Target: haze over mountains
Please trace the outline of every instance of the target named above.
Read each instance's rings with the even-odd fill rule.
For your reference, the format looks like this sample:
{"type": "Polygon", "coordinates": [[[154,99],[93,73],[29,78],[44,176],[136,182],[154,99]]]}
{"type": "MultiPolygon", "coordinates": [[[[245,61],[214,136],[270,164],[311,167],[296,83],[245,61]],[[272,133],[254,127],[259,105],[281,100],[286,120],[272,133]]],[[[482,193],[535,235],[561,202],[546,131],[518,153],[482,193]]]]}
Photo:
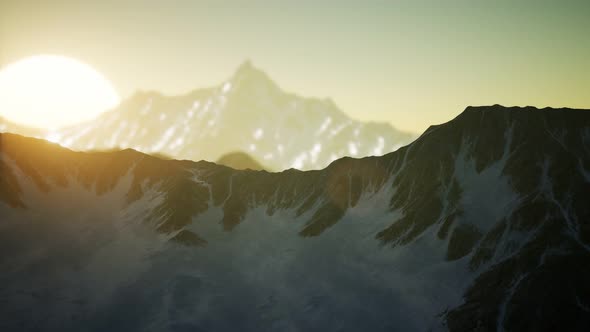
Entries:
{"type": "Polygon", "coordinates": [[[230,79],[216,87],[196,90],[181,96],[165,96],[155,92],[140,92],[122,103],[115,109],[105,113],[93,121],[72,127],[51,131],[33,130],[16,126],[5,121],[0,121],[0,131],[18,133],[28,136],[44,138],[75,150],[103,150],[131,148],[147,153],[156,153],[179,159],[216,161],[224,154],[241,151],[247,153],[270,169],[279,170],[294,168],[305,170],[323,168],[336,159],[346,156],[358,157],[385,154],[411,142],[417,135],[400,131],[385,123],[363,123],[350,118],[329,99],[305,98],[284,92],[264,73],[249,62],[244,62],[230,79]]]}
{"type": "MultiPolygon", "coordinates": [[[[241,171],[207,162],[163,160],[131,150],[99,153],[74,152],[39,140],[8,134],[0,134],[0,215],[0,261],[1,277],[0,329],[82,330],[207,331],[413,331],[446,330],[455,331],[590,330],[590,205],[590,113],[586,110],[489,107],[470,107],[447,124],[433,126],[412,143],[384,156],[359,159],[343,158],[318,171],[241,171]]],[[[210,110],[201,116],[207,121],[220,119],[210,110]]],[[[169,99],[153,96],[152,106],[169,99]]],[[[140,106],[149,95],[135,97],[140,106]]],[[[260,87],[258,101],[269,91],[260,87]]],[[[328,105],[316,100],[311,105],[328,105]]]]}

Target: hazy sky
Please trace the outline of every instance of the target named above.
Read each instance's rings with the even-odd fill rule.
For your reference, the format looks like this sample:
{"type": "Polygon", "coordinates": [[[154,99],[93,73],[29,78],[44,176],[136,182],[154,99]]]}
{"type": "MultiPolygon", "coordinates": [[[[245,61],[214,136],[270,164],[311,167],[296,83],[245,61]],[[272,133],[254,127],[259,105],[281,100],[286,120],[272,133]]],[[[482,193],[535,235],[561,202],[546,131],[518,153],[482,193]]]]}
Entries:
{"type": "Polygon", "coordinates": [[[346,113],[361,120],[389,121],[398,128],[420,132],[429,125],[448,121],[468,105],[495,104],[590,108],[590,1],[320,1],[220,1],[22,1],[0,0],[0,66],[30,55],[51,53],[70,56],[90,64],[110,79],[124,98],[139,89],[157,90],[169,94],[179,94],[197,88],[215,85],[228,78],[240,63],[247,59],[266,72],[284,89],[304,96],[329,97],[346,113]]]}

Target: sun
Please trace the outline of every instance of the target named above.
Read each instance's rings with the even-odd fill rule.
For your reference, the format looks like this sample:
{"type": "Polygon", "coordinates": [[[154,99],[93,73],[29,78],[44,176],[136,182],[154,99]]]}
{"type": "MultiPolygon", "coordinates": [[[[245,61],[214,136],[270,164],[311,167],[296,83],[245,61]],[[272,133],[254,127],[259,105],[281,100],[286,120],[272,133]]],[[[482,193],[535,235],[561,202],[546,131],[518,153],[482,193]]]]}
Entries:
{"type": "Polygon", "coordinates": [[[72,58],[54,55],[39,55],[26,58],[6,66],[0,69],[0,116],[15,123],[29,127],[47,129],[54,129],[75,124],[93,119],[103,112],[119,105],[120,99],[112,84],[102,75],[90,66],[72,58]]]}

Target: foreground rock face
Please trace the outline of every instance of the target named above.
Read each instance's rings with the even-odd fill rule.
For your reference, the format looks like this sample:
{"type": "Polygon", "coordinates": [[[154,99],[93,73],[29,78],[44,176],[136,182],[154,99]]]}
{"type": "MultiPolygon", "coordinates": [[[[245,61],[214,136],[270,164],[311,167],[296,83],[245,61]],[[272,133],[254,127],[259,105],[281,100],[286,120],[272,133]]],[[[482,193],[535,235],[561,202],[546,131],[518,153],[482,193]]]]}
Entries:
{"type": "Polygon", "coordinates": [[[387,123],[364,123],[351,119],[330,100],[302,97],[285,92],[263,72],[247,62],[240,66],[233,76],[221,85],[211,88],[196,90],[182,96],[166,96],[153,92],[140,92],[122,103],[115,109],[87,123],[50,132],[22,128],[0,119],[0,130],[30,136],[44,138],[75,150],[106,150],[130,148],[147,153],[167,156],[177,159],[216,161],[224,155],[236,151],[244,151],[273,171],[294,168],[304,170],[325,168],[332,161],[345,156],[361,157],[371,155],[383,155],[411,142],[417,136],[396,129],[387,123]]]}
{"type": "Polygon", "coordinates": [[[590,112],[583,110],[488,107],[470,107],[449,123],[432,127],[413,143],[385,156],[359,159],[343,158],[318,171],[240,171],[206,162],[163,160],[129,150],[105,153],[76,153],[39,140],[8,134],[0,135],[0,214],[0,267],[2,273],[2,330],[27,329],[58,330],[290,330],[321,331],[330,330],[413,331],[436,330],[466,331],[481,330],[590,330],[590,204],[590,112]]]}

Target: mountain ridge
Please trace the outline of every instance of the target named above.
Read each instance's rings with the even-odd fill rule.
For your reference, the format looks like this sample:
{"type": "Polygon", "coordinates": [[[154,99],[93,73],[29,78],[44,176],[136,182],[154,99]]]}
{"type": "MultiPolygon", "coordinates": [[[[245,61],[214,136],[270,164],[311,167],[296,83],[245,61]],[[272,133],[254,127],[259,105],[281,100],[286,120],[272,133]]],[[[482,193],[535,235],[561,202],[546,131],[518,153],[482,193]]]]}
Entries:
{"type": "MultiPolygon", "coordinates": [[[[585,110],[509,108],[496,105],[468,109],[447,123],[430,128],[414,142],[382,157],[340,158],[323,169],[310,171],[287,170],[275,173],[233,169],[207,162],[160,160],[130,150],[99,154],[73,152],[35,140],[36,148],[28,147],[29,138],[0,134],[0,169],[3,175],[0,185],[0,212],[37,225],[34,215],[59,217],[42,221],[58,226],[60,218],[79,218],[76,207],[85,204],[77,198],[90,195],[93,206],[118,206],[116,214],[89,223],[123,225],[98,237],[109,239],[142,237],[125,250],[142,253],[115,266],[131,276],[103,286],[115,292],[97,312],[65,307],[63,312],[76,312],[92,323],[100,316],[113,323],[123,321],[136,328],[188,324],[194,329],[231,330],[239,325],[246,330],[333,329],[342,321],[344,330],[354,330],[363,326],[373,330],[541,330],[585,330],[590,324],[587,314],[590,265],[590,210],[585,199],[590,193],[590,113],[585,110]],[[144,315],[120,314],[110,309],[121,308],[129,296],[143,313],[153,311],[157,322],[145,323],[144,315]],[[56,200],[49,208],[38,203],[45,199],[56,200]],[[229,312],[247,313],[227,320],[229,312]],[[148,265],[138,272],[127,266],[148,265]],[[157,287],[145,294],[145,284],[157,287]],[[143,305],[146,296],[155,308],[143,305]],[[183,297],[190,289],[195,297],[183,297]],[[170,316],[159,316],[164,309],[170,316]]],[[[2,268],[10,272],[5,279],[17,289],[45,284],[17,271],[39,263],[23,259],[2,268]]],[[[5,255],[23,256],[10,248],[12,233],[27,238],[29,229],[17,231],[22,223],[8,221],[0,234],[5,255]]],[[[16,295],[5,302],[4,313],[33,306],[36,300],[23,300],[16,295]]],[[[93,299],[97,295],[87,291],[71,288],[72,301],[93,299]]],[[[119,248],[111,244],[92,249],[80,244],[80,253],[119,248]]],[[[59,279],[50,278],[56,290],[47,292],[59,298],[59,279]]],[[[99,258],[93,255],[80,258],[82,266],[99,258]]],[[[110,271],[109,264],[97,271],[110,271]]],[[[70,329],[83,326],[73,322],[70,329]]]]}

